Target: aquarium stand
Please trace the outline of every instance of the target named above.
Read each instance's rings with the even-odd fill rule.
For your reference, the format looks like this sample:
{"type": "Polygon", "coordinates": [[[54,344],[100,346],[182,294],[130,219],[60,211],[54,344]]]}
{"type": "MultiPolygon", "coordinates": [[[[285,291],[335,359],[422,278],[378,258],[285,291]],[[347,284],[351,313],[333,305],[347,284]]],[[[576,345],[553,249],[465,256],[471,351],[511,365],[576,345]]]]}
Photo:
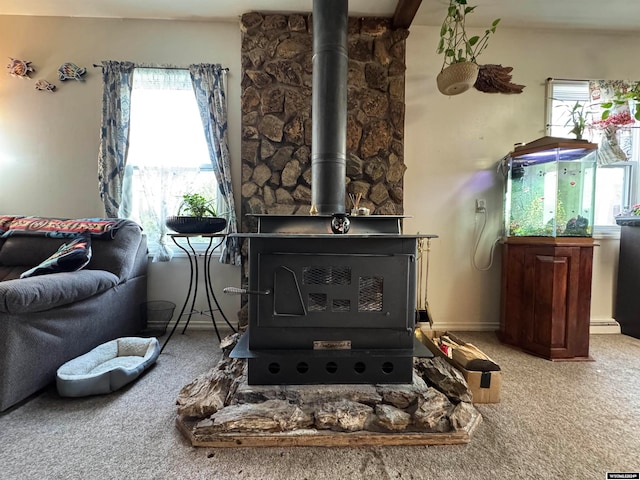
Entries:
{"type": "Polygon", "coordinates": [[[505,237],[502,242],[503,250],[500,329],[498,335],[502,342],[518,347],[527,352],[551,360],[589,360],[589,340],[592,264],[594,241],[589,237],[505,237]]]}

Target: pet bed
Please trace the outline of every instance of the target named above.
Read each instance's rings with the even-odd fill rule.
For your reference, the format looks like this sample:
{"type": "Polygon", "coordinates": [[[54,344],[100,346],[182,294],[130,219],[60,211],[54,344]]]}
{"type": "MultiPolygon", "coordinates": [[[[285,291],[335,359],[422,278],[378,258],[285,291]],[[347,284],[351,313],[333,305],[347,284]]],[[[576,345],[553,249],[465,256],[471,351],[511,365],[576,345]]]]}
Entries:
{"type": "Polygon", "coordinates": [[[73,397],[110,393],[119,389],[137,378],[150,366],[155,362],[160,352],[160,345],[156,338],[123,337],[102,344],[87,353],[65,363],[57,371],[56,381],[58,393],[62,396],[73,397]]]}

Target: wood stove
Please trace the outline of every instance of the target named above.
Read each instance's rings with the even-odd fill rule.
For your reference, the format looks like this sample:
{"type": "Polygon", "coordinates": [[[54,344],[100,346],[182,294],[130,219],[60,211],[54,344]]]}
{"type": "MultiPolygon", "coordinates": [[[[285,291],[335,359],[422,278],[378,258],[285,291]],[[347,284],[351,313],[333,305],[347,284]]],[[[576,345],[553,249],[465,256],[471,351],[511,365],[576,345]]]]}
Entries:
{"type": "MultiPolygon", "coordinates": [[[[386,383],[410,383],[412,379],[416,294],[416,256],[418,239],[434,235],[402,235],[399,229],[402,217],[388,216],[351,216],[349,234],[331,234],[331,216],[285,217],[258,215],[258,233],[240,235],[249,241],[249,286],[245,293],[249,293],[249,327],[232,356],[248,358],[248,384],[386,383]]],[[[430,356],[430,352],[420,352],[418,356],[430,356]]]]}
{"type": "MultiPolygon", "coordinates": [[[[257,233],[237,234],[248,240],[248,289],[225,289],[232,293],[248,293],[249,328],[230,356],[248,358],[248,384],[390,383],[411,383],[415,342],[417,239],[436,235],[403,235],[401,230],[402,216],[345,216],[347,85],[347,42],[348,8],[346,0],[315,0],[313,5],[312,172],[312,209],[317,215],[299,216],[257,215],[257,233]]],[[[425,348],[419,356],[433,356],[425,348]]]]}

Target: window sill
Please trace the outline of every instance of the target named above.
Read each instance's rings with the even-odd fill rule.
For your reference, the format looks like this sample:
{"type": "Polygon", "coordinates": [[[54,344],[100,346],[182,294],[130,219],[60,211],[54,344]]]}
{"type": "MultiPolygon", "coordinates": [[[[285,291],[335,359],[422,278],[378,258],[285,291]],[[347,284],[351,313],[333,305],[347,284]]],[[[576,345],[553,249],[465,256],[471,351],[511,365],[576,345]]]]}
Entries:
{"type": "Polygon", "coordinates": [[[600,239],[613,240],[620,239],[620,227],[616,225],[617,226],[594,226],[594,231],[592,237],[597,240],[600,239]]]}
{"type": "MultiPolygon", "coordinates": [[[[206,251],[207,247],[207,243],[192,243],[196,256],[203,257],[206,251]]],[[[173,254],[173,258],[188,258],[187,254],[181,249],[175,245],[169,245],[168,247],[172,250],[173,254]]],[[[221,255],[222,251],[221,246],[213,251],[210,255],[212,259],[219,259],[221,255]]],[[[148,258],[153,258],[155,254],[155,251],[148,251],[148,258]]]]}

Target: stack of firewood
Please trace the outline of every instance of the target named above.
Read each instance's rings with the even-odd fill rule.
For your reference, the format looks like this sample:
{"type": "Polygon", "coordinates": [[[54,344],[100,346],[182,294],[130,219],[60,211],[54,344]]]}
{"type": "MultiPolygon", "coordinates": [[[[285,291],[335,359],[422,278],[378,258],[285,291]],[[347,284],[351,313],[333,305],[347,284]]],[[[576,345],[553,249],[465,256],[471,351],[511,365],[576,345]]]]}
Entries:
{"type": "Polygon", "coordinates": [[[472,344],[464,342],[449,332],[438,337],[433,338],[432,341],[439,347],[441,351],[455,362],[467,370],[478,371],[499,371],[500,367],[482,351],[472,344]]]}

